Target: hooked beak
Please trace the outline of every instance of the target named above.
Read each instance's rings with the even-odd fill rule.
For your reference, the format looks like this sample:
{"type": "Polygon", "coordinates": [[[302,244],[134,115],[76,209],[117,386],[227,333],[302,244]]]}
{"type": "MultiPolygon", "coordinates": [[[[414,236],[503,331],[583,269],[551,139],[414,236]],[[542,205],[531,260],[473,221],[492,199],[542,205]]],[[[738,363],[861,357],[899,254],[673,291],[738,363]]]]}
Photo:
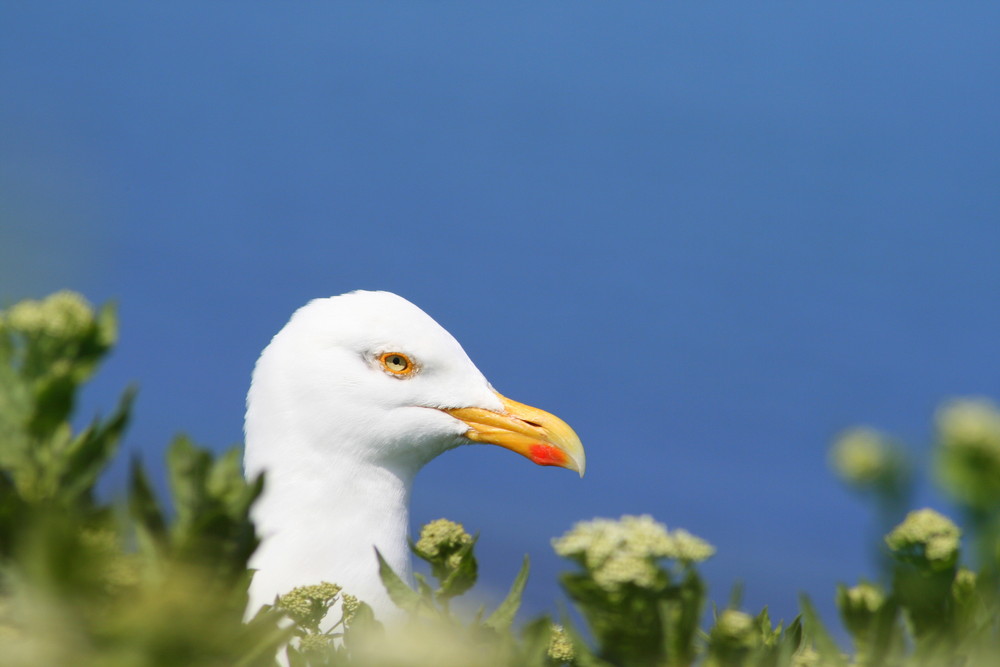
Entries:
{"type": "Polygon", "coordinates": [[[518,453],[541,465],[564,467],[576,471],[582,477],[585,471],[585,453],[579,438],[569,425],[558,417],[542,410],[512,400],[496,393],[503,405],[503,413],[479,408],[464,408],[444,409],[445,412],[466,424],[470,429],[463,435],[474,442],[495,444],[518,453]]]}

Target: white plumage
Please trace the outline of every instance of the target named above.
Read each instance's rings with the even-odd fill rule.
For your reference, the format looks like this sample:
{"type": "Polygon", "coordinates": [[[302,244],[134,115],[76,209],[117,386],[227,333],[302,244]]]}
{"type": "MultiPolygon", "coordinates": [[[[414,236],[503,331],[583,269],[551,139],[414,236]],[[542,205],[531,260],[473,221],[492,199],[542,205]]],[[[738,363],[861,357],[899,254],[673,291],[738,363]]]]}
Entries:
{"type": "Polygon", "coordinates": [[[456,340],[427,314],[403,298],[388,292],[357,292],[313,301],[297,311],[261,354],[255,368],[247,400],[245,468],[248,477],[265,472],[265,490],[252,513],[263,542],[250,563],[257,570],[250,591],[250,612],[296,586],[331,581],[372,605],[380,618],[395,611],[379,580],[373,545],[402,577],[410,576],[410,561],[406,544],[410,487],[417,471],[435,456],[458,445],[479,442],[502,445],[544,465],[557,465],[584,472],[584,454],[578,438],[564,422],[545,412],[510,401],[496,393],[456,340]]]}

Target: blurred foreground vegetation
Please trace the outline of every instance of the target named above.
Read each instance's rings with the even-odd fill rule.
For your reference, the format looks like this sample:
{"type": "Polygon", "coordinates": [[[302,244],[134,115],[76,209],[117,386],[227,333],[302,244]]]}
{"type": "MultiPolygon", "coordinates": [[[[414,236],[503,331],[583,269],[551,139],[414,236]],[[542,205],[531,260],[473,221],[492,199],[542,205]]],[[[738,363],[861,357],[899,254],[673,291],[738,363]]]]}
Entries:
{"type": "Polygon", "coordinates": [[[275,665],[277,656],[293,666],[366,665],[500,666],[703,665],[724,666],[891,665],[966,666],[1000,664],[1000,413],[989,401],[969,400],[948,403],[938,412],[934,470],[969,530],[964,539],[953,521],[929,508],[907,513],[913,471],[902,448],[889,437],[867,428],[846,432],[831,449],[831,462],[843,480],[870,500],[885,526],[881,580],[842,586],[833,593],[852,646],[837,646],[804,596],[799,617],[776,625],[765,609],[755,614],[741,610],[737,594],[723,607],[708,607],[706,587],[696,566],[715,552],[709,543],[682,530],[670,531],[647,516],[582,522],[552,543],[556,551],[574,564],[561,583],[587,627],[576,628],[568,615],[538,618],[515,628],[514,620],[528,575],[527,558],[506,599],[472,618],[460,618],[449,605],[476,582],[475,539],[458,525],[442,519],[425,526],[412,551],[430,565],[431,578],[417,575],[415,590],[381,562],[382,580],[407,620],[383,626],[364,603],[329,581],[293,590],[245,622],[247,562],[258,542],[247,512],[262,488],[262,480],[244,481],[237,449],[217,457],[180,437],[166,453],[173,507],[161,507],[139,462],[133,462],[127,497],[106,502],[94,494],[95,483],[115,455],[127,423],[134,392],[127,390],[112,413],[75,432],[70,424],[76,395],[117,340],[114,309],[94,310],[76,294],[62,292],[42,301],[22,301],[0,314],[0,666],[78,665],[127,666],[275,665]]]}

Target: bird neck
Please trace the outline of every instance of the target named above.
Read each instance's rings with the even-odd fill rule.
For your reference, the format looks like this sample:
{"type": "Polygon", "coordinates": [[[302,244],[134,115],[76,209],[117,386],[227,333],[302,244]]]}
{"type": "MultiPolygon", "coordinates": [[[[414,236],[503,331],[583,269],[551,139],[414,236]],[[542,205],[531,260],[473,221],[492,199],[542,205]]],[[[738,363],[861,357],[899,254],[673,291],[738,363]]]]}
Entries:
{"type": "Polygon", "coordinates": [[[262,543],[249,565],[257,570],[251,588],[251,613],[262,604],[273,602],[274,597],[295,587],[327,581],[341,585],[345,591],[370,604],[381,619],[397,611],[381,584],[374,547],[378,549],[389,565],[404,579],[410,578],[410,561],[407,545],[409,495],[415,470],[396,470],[342,455],[338,458],[319,448],[290,446],[286,438],[279,447],[267,447],[265,451],[283,453],[278,459],[259,463],[250,455],[252,442],[248,436],[247,474],[266,471],[265,490],[252,512],[262,543]]]}

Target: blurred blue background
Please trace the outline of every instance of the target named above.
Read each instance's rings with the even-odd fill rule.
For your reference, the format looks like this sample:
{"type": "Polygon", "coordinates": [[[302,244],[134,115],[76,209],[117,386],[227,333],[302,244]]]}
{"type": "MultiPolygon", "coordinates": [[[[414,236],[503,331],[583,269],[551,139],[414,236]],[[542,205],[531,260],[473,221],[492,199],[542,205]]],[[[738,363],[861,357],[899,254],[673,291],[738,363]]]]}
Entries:
{"type": "MultiPolygon", "coordinates": [[[[360,288],[394,290],[421,306],[454,334],[497,388],[513,398],[551,410],[574,425],[588,449],[588,477],[532,465],[497,448],[464,448],[436,460],[417,478],[413,525],[445,515],[481,533],[485,594],[499,597],[526,552],[536,565],[526,604],[530,612],[555,609],[559,563],[548,543],[579,519],[644,512],[710,540],[719,552],[706,568],[713,598],[723,604],[734,580],[746,581],[746,608],[790,619],[804,589],[832,621],[834,583],[874,573],[870,542],[877,532],[866,507],[838,484],[826,466],[826,446],[843,427],[865,422],[899,435],[925,457],[934,406],[952,395],[1000,395],[1000,5],[774,3],[764,6],[645,3],[142,3],[6,3],[0,7],[0,294],[5,302],[66,287],[120,303],[122,342],[81,405],[81,417],[110,410],[121,387],[136,380],[142,388],[127,446],[160,472],[165,444],[180,429],[218,450],[240,442],[244,399],[254,358],[295,309],[310,299],[360,288]]],[[[925,481],[920,501],[949,509],[925,481]]],[[[121,488],[120,468],[107,487],[121,488]]]]}

